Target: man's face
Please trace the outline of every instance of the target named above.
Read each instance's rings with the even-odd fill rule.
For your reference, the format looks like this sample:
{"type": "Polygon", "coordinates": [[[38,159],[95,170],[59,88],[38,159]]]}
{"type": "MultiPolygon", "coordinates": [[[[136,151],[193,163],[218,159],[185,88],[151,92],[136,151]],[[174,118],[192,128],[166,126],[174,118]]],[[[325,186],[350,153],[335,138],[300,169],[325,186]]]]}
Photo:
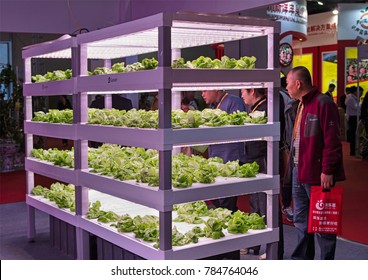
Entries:
{"type": "Polygon", "coordinates": [[[206,103],[206,104],[210,104],[215,103],[220,95],[221,92],[214,90],[206,90],[202,91],[202,96],[206,103]]]}
{"type": "Polygon", "coordinates": [[[298,99],[299,95],[299,84],[296,79],[292,72],[289,72],[287,76],[287,84],[286,88],[289,94],[292,98],[298,99]]]}

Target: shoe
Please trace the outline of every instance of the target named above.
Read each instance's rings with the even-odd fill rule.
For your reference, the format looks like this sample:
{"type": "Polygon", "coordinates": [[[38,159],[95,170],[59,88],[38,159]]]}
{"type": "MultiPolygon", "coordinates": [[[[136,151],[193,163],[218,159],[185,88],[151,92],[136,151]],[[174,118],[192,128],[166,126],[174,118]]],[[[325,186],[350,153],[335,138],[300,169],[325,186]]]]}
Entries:
{"type": "Polygon", "coordinates": [[[263,254],[259,256],[259,260],[266,260],[267,256],[265,252],[264,254],[263,254]]]}
{"type": "Polygon", "coordinates": [[[285,209],[284,207],[282,211],[283,213],[286,217],[286,218],[289,222],[293,222],[293,209],[290,207],[286,207],[285,209]]]}

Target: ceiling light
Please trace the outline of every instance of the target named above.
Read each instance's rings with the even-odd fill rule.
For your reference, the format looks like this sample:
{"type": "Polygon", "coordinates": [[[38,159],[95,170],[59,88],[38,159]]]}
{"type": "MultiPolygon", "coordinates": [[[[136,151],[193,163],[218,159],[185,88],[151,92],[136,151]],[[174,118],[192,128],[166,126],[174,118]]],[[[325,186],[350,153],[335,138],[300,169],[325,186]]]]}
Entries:
{"type": "Polygon", "coordinates": [[[324,3],[320,1],[317,1],[318,4],[322,6],[324,5],[324,3]]]}
{"type": "Polygon", "coordinates": [[[340,12],[336,9],[335,9],[331,12],[335,15],[336,15],[340,12]]]}

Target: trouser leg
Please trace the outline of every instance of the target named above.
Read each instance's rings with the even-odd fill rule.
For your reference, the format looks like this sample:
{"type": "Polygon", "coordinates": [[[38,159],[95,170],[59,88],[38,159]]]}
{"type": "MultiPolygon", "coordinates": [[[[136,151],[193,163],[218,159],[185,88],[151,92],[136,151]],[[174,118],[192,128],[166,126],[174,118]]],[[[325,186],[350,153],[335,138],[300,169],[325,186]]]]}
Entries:
{"type": "Polygon", "coordinates": [[[279,203],[278,215],[279,213],[279,234],[278,251],[278,259],[281,260],[283,259],[284,251],[284,240],[283,227],[282,214],[281,210],[281,206],[279,203]]]}
{"type": "Polygon", "coordinates": [[[282,195],[282,207],[286,208],[291,206],[292,196],[292,186],[288,185],[284,185],[281,189],[282,195]]]}
{"type": "Polygon", "coordinates": [[[259,193],[252,193],[250,196],[250,212],[253,213],[257,213],[261,216],[266,216],[267,210],[267,196],[265,193],[261,192],[259,193]]]}
{"type": "Polygon", "coordinates": [[[292,254],[291,259],[299,259],[303,260],[314,259],[315,250],[314,245],[314,235],[307,232],[308,220],[309,204],[310,190],[310,186],[302,184],[298,184],[297,179],[297,168],[294,168],[293,173],[293,187],[292,191],[293,195],[294,215],[294,224],[297,231],[298,240],[297,241],[297,245],[292,254]]]}
{"type": "Polygon", "coordinates": [[[336,244],[336,235],[334,234],[317,234],[317,240],[320,247],[321,253],[321,260],[333,260],[335,256],[336,244]]]}

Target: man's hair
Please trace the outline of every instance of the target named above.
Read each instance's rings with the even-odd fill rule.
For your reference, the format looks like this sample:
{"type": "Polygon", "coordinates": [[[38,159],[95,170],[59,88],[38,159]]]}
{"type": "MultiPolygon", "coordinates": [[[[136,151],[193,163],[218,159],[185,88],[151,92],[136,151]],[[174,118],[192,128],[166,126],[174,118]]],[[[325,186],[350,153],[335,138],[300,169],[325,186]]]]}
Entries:
{"type": "MultiPolygon", "coordinates": [[[[254,88],[255,95],[258,97],[262,97],[266,95],[267,93],[267,92],[266,88],[254,88]]],[[[250,92],[251,89],[246,89],[247,92],[250,92]]]]}
{"type": "Polygon", "coordinates": [[[306,67],[302,66],[298,66],[294,68],[290,71],[294,74],[292,75],[296,75],[298,81],[299,80],[300,80],[308,87],[312,86],[312,82],[310,73],[308,69],[306,67]]]}
{"type": "Polygon", "coordinates": [[[331,88],[335,89],[336,88],[335,84],[329,84],[329,88],[331,88]]]}

